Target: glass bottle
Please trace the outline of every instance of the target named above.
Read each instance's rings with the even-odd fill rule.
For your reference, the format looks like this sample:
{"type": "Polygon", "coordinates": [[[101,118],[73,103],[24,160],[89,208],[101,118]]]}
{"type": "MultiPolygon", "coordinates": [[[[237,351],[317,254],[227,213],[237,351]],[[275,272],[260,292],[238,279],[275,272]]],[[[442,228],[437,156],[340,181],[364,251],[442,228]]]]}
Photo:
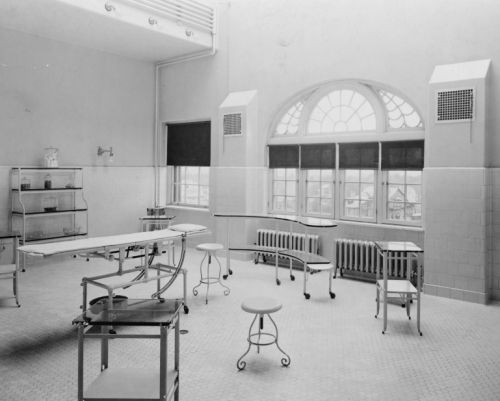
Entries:
{"type": "Polygon", "coordinates": [[[23,177],[21,180],[21,190],[29,190],[31,186],[31,182],[29,178],[27,177],[23,177]]]}

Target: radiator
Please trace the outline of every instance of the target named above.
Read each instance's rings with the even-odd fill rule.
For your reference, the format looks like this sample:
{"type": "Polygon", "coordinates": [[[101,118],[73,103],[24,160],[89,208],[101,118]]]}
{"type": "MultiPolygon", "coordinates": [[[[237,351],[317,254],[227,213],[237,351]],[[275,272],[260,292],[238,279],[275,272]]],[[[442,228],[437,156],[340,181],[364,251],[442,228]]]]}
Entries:
{"type": "MultiPolygon", "coordinates": [[[[310,253],[319,254],[319,235],[313,234],[307,235],[307,245],[306,242],[306,235],[302,233],[298,233],[285,231],[279,231],[267,229],[257,229],[257,241],[256,245],[264,246],[279,247],[288,249],[305,251],[310,253]]],[[[257,264],[261,255],[264,263],[270,263],[274,264],[274,258],[268,254],[263,254],[256,251],[255,260],[257,264]]],[[[288,267],[289,258],[279,257],[279,259],[284,261],[288,267]]]]}
{"type": "MultiPolygon", "coordinates": [[[[382,258],[377,252],[375,244],[371,241],[367,241],[348,239],[337,239],[335,242],[336,268],[340,270],[341,276],[347,275],[356,278],[374,281],[376,276],[377,269],[382,268],[382,258]]],[[[395,252],[393,257],[388,262],[388,276],[392,278],[405,278],[408,259],[401,253],[395,252]]],[[[414,278],[413,271],[416,275],[416,262],[412,268],[412,282],[414,278]]]]}

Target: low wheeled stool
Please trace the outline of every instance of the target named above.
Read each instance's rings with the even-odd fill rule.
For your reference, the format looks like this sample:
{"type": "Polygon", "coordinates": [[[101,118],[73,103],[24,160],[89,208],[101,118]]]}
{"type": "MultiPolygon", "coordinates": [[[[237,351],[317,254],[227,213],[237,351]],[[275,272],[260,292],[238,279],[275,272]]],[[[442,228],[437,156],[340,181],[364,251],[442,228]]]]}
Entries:
{"type": "Polygon", "coordinates": [[[211,284],[220,284],[224,289],[224,295],[229,295],[230,289],[221,282],[221,265],[216,255],[216,251],[224,249],[223,244],[213,243],[201,243],[195,249],[206,252],[200,264],[200,282],[193,289],[193,293],[196,297],[198,294],[197,288],[203,284],[207,285],[206,296],[206,305],[208,302],[208,296],[209,288],[211,284]],[[217,262],[218,266],[218,273],[214,275],[210,276],[210,267],[212,260],[213,256],[217,262]],[[203,262],[208,258],[206,269],[206,274],[204,274],[203,269],[203,262]]]}
{"type": "Polygon", "coordinates": [[[275,344],[281,353],[282,353],[286,356],[281,359],[281,364],[285,367],[289,366],[291,361],[289,355],[282,350],[278,343],[278,329],[276,324],[269,314],[279,311],[283,305],[273,298],[265,297],[254,297],[244,300],[241,306],[244,311],[250,313],[255,314],[249,329],[249,333],[247,339],[248,343],[248,347],[245,353],[237,360],[237,369],[242,370],[246,367],[246,362],[242,359],[249,353],[252,344],[257,346],[257,352],[260,352],[260,346],[265,346],[275,344]],[[270,332],[264,332],[264,316],[266,316],[271,322],[274,327],[274,333],[270,332]],[[251,331],[258,317],[258,330],[253,332],[251,331]]]}

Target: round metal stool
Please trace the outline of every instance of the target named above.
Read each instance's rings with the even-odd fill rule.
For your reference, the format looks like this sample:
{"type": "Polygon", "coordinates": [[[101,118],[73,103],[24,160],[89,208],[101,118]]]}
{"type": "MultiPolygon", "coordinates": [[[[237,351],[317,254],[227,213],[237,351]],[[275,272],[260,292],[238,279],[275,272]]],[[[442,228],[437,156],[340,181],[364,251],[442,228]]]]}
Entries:
{"type": "Polygon", "coordinates": [[[260,346],[265,346],[275,344],[281,353],[282,353],[286,356],[281,359],[281,364],[285,367],[289,367],[291,360],[289,355],[282,350],[278,343],[278,329],[270,314],[280,310],[283,305],[273,298],[265,297],[253,297],[245,300],[241,305],[242,309],[246,312],[255,314],[249,329],[249,333],[247,339],[248,343],[248,347],[245,353],[237,360],[237,369],[242,370],[246,367],[246,362],[242,360],[248,353],[250,351],[251,345],[256,345],[258,354],[260,351],[260,346]],[[274,333],[270,332],[264,332],[264,316],[266,316],[271,322],[274,327],[274,333]],[[252,330],[257,318],[259,319],[258,330],[253,332],[252,330]]]}
{"type": "Polygon", "coordinates": [[[216,255],[216,251],[224,249],[223,244],[213,243],[204,243],[198,245],[195,249],[206,252],[200,264],[200,282],[193,289],[193,293],[196,297],[198,294],[197,288],[203,284],[206,284],[207,288],[206,293],[206,304],[208,304],[208,295],[210,284],[220,284],[224,289],[224,295],[229,295],[230,289],[221,282],[221,265],[216,255]],[[218,266],[218,271],[217,275],[210,276],[210,265],[212,261],[212,255],[217,262],[218,266]],[[203,263],[208,257],[208,262],[206,268],[206,274],[204,274],[203,269],[203,263]]]}

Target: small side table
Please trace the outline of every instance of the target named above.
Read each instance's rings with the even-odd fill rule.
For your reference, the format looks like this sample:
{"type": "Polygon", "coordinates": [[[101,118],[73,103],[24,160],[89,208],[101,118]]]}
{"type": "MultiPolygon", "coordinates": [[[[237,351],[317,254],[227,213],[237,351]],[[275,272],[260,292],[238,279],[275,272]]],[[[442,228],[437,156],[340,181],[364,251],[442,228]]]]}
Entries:
{"type": "Polygon", "coordinates": [[[172,399],[179,401],[179,352],[180,348],[179,337],[179,312],[183,304],[181,300],[166,300],[162,302],[157,300],[131,299],[126,299],[94,314],[90,309],[73,320],[73,324],[78,325],[78,401],[99,400],[119,401],[123,400],[166,401],[172,399]],[[160,339],[159,354],[159,370],[130,367],[121,367],[108,370],[108,362],[109,340],[121,338],[154,339],[160,339]],[[101,374],[84,390],[84,338],[97,338],[101,340],[101,374]],[[159,334],[143,334],[139,334],[135,329],[133,333],[117,333],[113,330],[109,331],[110,327],[120,332],[124,326],[146,326],[159,328],[159,334]],[[167,340],[169,332],[175,328],[174,360],[173,367],[167,367],[167,340]],[[91,331],[91,327],[101,327],[100,333],[91,331]]]}
{"type": "Polygon", "coordinates": [[[0,232],[0,246],[4,246],[3,244],[5,240],[12,243],[12,264],[0,265],[0,279],[13,279],[13,292],[17,306],[20,307],[19,296],[18,282],[19,266],[19,256],[17,250],[19,246],[19,240],[20,234],[16,232],[0,232]]]}
{"type": "Polygon", "coordinates": [[[421,283],[421,262],[420,257],[423,253],[423,250],[412,242],[394,241],[376,241],[375,243],[378,253],[382,256],[383,262],[382,270],[384,278],[380,279],[380,271],[377,271],[376,290],[377,310],[375,318],[378,317],[380,306],[380,296],[382,293],[383,311],[384,320],[382,334],[385,334],[387,327],[387,304],[389,299],[401,299],[406,305],[407,317],[411,320],[410,311],[410,304],[413,299],[417,304],[417,329],[421,337],[422,335],[420,328],[420,305],[421,283]],[[388,262],[395,257],[396,253],[406,258],[406,279],[388,279],[388,262]],[[411,264],[413,258],[417,258],[417,288],[410,282],[411,274],[411,264]]]}
{"type": "Polygon", "coordinates": [[[278,329],[276,324],[270,315],[275,312],[279,311],[282,307],[282,304],[273,298],[263,297],[246,298],[240,307],[246,312],[255,314],[249,329],[249,333],[247,339],[248,343],[248,347],[245,353],[237,360],[237,368],[242,371],[246,366],[246,362],[242,360],[248,353],[250,351],[251,345],[257,346],[257,352],[260,353],[260,347],[275,344],[281,353],[282,353],[286,356],[281,359],[281,364],[285,367],[289,367],[291,360],[289,355],[282,350],[278,343],[278,329]],[[266,316],[271,322],[274,327],[274,333],[270,332],[264,332],[264,316],[266,316]],[[259,321],[259,325],[257,331],[251,332],[258,317],[259,321]]]}

